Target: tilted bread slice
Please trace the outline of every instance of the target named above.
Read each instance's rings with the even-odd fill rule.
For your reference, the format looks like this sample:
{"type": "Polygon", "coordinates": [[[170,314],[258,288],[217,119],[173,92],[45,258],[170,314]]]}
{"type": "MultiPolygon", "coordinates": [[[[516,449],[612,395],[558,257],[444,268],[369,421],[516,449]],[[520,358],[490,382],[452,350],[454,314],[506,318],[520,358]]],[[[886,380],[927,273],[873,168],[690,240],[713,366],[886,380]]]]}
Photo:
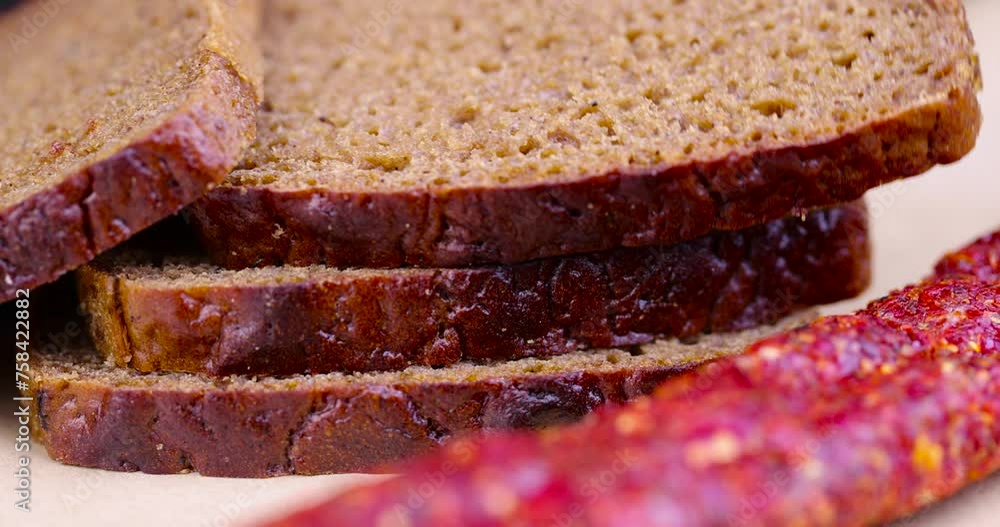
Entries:
{"type": "MultiPolygon", "coordinates": [[[[443,367],[464,360],[478,362],[559,355],[587,348],[643,344],[659,337],[691,339],[706,333],[737,331],[772,322],[802,308],[851,298],[865,289],[870,278],[870,252],[866,211],[860,202],[733,232],[722,232],[670,247],[626,248],[592,254],[552,258],[508,266],[468,268],[342,269],[322,266],[253,268],[235,271],[219,269],[198,258],[142,252],[107,255],[78,271],[79,290],[97,349],[117,365],[146,372],[179,371],[212,375],[262,375],[399,370],[413,365],[443,367]]],[[[162,244],[163,235],[156,235],[153,243],[162,244]]]]}
{"type": "Polygon", "coordinates": [[[166,2],[132,2],[117,0],[97,0],[85,2],[26,2],[0,17],[0,33],[9,37],[10,45],[0,49],[0,212],[0,301],[13,297],[16,290],[49,282],[196,199],[225,177],[252,140],[261,85],[255,33],[260,13],[257,1],[185,0],[166,2]]]}
{"type": "Polygon", "coordinates": [[[31,384],[26,393],[31,395],[34,433],[53,458],[64,463],[108,470],[171,473],[196,471],[209,476],[248,477],[370,471],[385,463],[428,451],[454,435],[480,430],[537,427],[575,420],[604,402],[620,402],[647,393],[668,377],[711,359],[738,352],[761,336],[807,322],[812,314],[804,313],[771,326],[725,335],[707,335],[695,343],[660,341],[633,348],[578,352],[547,359],[529,359],[485,365],[462,363],[439,369],[415,367],[399,372],[351,375],[333,374],[279,378],[229,377],[217,380],[191,374],[143,374],[110,366],[87,344],[59,349],[51,345],[33,354],[31,384]]]}
{"type": "Polygon", "coordinates": [[[666,245],[701,236],[714,229],[737,229],[811,208],[855,199],[870,187],[958,159],[972,148],[980,125],[979,66],[961,3],[957,0],[687,0],[371,1],[274,0],[268,3],[262,42],[266,50],[266,100],[259,119],[260,136],[246,159],[221,187],[192,207],[193,217],[216,263],[232,268],[256,265],[457,266],[475,263],[508,263],[623,246],[666,245]]]}

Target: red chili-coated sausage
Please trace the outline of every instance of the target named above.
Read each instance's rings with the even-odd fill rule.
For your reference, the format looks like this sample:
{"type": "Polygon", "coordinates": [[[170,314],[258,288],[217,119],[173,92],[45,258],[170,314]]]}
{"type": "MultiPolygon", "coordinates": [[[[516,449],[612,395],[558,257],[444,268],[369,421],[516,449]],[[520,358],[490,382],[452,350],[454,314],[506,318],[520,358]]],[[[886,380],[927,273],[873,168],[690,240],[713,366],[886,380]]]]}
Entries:
{"type": "Polygon", "coordinates": [[[911,513],[1000,468],[1000,232],[942,259],[931,278],[878,300],[853,315],[825,317],[810,325],[757,342],[745,355],[720,361],[668,382],[652,396],[624,406],[600,411],[582,423],[534,434],[520,433],[455,441],[440,452],[407,465],[403,477],[350,492],[270,525],[277,526],[361,525],[392,526],[701,526],[859,526],[891,521],[911,513]]]}

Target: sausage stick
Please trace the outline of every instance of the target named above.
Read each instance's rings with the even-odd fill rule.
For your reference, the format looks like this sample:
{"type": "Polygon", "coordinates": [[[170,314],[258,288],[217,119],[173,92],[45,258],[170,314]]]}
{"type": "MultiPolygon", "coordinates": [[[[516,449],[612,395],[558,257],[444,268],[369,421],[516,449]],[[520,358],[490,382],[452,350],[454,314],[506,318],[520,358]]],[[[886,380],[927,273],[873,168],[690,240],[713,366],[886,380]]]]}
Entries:
{"type": "Polygon", "coordinates": [[[1000,231],[942,259],[931,277],[879,300],[855,314],[822,318],[810,325],[759,341],[744,355],[709,364],[664,384],[654,395],[621,407],[602,409],[580,424],[540,432],[469,437],[404,467],[402,477],[349,492],[269,525],[274,526],[364,525],[389,526],[623,526],[644,525],[685,526],[860,526],[897,520],[1000,468],[1000,231]]]}

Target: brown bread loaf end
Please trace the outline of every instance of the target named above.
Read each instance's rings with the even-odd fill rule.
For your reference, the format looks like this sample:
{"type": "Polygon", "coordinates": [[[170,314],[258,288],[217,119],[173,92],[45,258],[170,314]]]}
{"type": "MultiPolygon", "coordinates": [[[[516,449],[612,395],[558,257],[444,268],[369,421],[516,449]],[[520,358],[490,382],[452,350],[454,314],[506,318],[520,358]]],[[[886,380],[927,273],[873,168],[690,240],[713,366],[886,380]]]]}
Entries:
{"type": "MultiPolygon", "coordinates": [[[[199,197],[231,171],[255,135],[255,114],[261,84],[255,35],[260,10],[256,1],[188,0],[173,2],[126,2],[102,1],[59,3],[58,12],[29,40],[0,52],[0,94],[0,244],[0,302],[13,297],[15,291],[48,283],[199,197]]],[[[0,19],[0,33],[20,36],[22,20],[41,5],[28,1],[0,19]]]]}

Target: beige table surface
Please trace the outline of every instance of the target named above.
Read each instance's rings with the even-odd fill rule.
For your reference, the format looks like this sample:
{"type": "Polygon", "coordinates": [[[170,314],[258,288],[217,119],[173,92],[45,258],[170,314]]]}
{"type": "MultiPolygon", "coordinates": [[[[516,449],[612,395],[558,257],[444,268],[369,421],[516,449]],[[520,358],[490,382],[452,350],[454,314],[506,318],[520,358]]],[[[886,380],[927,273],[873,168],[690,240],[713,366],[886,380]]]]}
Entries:
{"type": "MultiPolygon", "coordinates": [[[[148,527],[188,525],[210,527],[237,526],[373,478],[368,476],[287,477],[268,480],[242,480],[201,477],[197,475],[159,476],[115,473],[61,466],[51,461],[37,444],[32,453],[32,513],[24,514],[13,509],[14,462],[13,439],[0,446],[0,526],[98,526],[137,525],[148,527]]],[[[927,175],[871,193],[876,249],[874,285],[862,299],[831,307],[829,311],[844,311],[926,274],[938,255],[1000,225],[1000,30],[1000,0],[971,0],[967,6],[982,58],[986,87],[981,99],[986,122],[977,148],[967,159],[953,166],[939,168],[927,175]]],[[[993,478],[905,523],[911,527],[950,526],[959,527],[1000,526],[1000,478],[993,478]]],[[[3,437],[14,437],[13,420],[5,406],[0,422],[3,437]]]]}

